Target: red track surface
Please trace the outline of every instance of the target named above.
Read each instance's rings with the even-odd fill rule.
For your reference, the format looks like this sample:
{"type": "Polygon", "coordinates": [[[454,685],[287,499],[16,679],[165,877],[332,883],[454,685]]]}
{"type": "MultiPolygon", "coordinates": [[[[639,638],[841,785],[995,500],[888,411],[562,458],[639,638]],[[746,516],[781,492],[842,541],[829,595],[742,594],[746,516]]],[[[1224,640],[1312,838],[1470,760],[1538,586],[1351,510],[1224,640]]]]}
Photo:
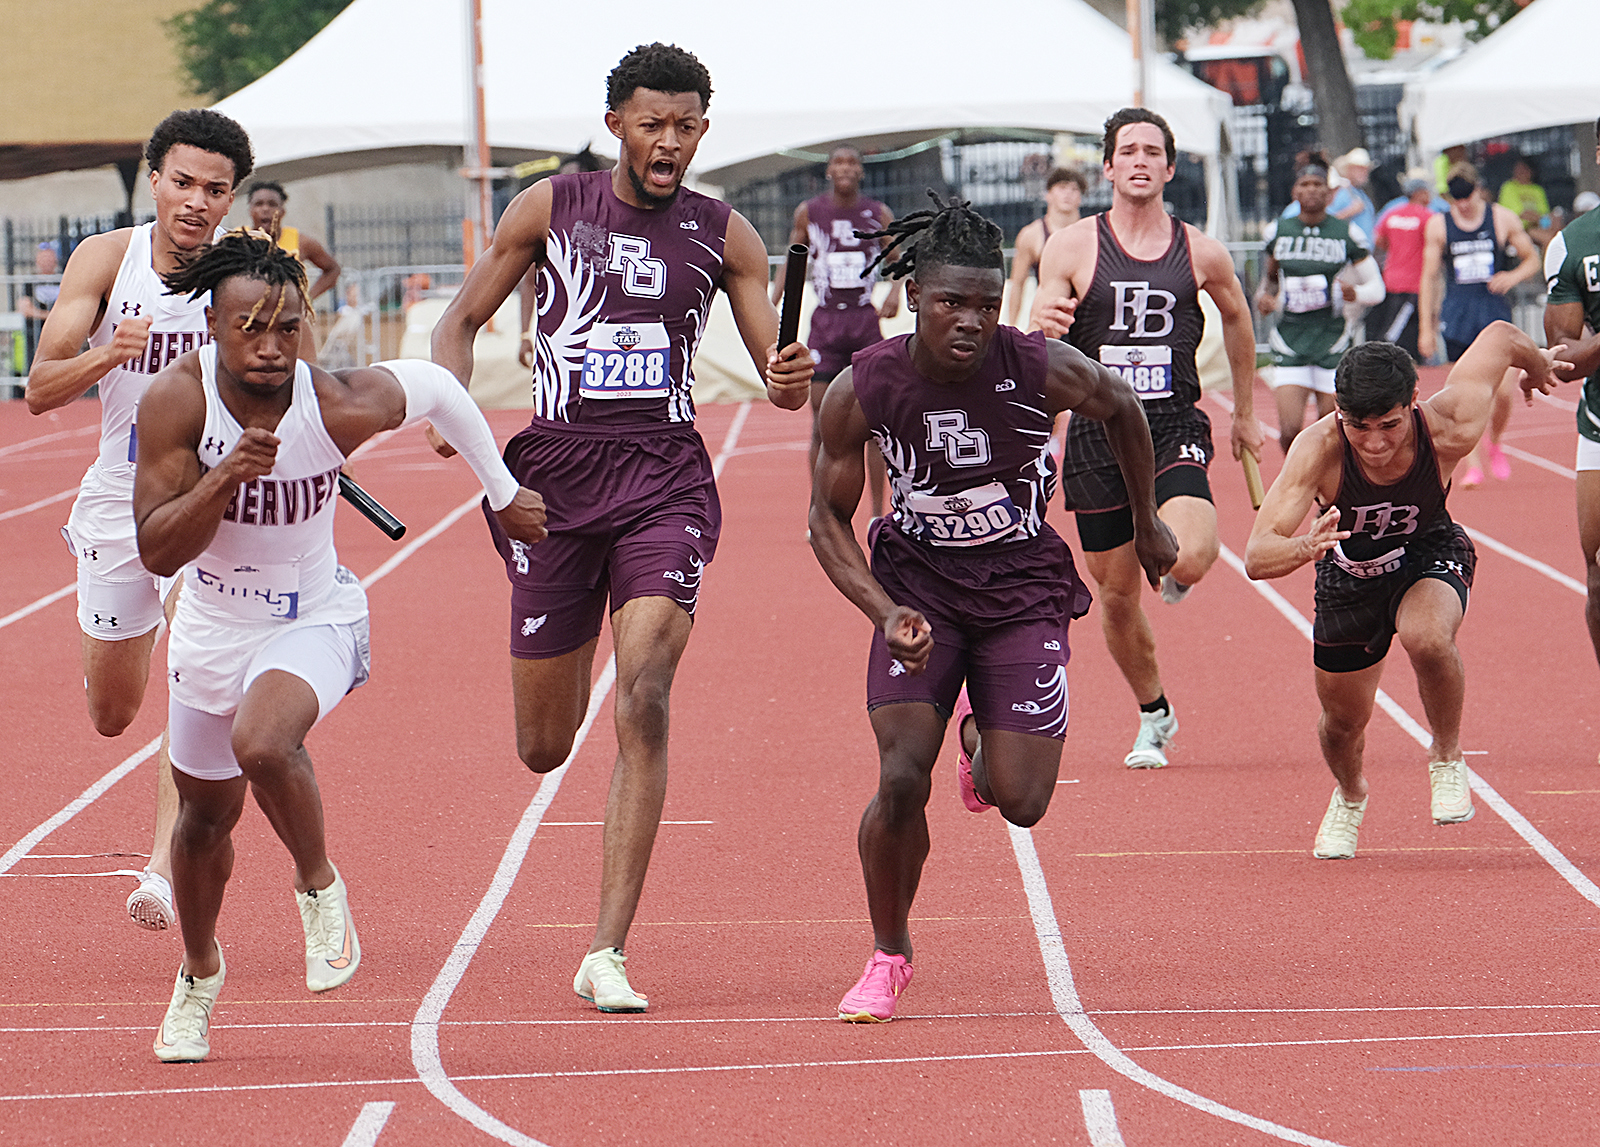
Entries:
{"type": "MultiPolygon", "coordinates": [[[[1271,602],[1224,560],[1182,607],[1149,606],[1182,732],[1169,769],[1149,774],[1121,768],[1137,716],[1091,616],[1075,630],[1073,718],[1055,807],[1030,835],[964,812],[942,765],[929,813],[934,842],[914,917],[918,975],[890,1026],[843,1025],[831,1016],[871,949],[853,834],[877,770],[862,700],[867,625],[827,583],[805,545],[804,418],[764,407],[706,409],[701,427],[713,455],[740,419],[721,482],[726,528],[674,696],[673,771],[664,826],[629,951],[632,981],[653,999],[648,1016],[603,1018],[569,991],[596,909],[601,814],[615,746],[608,701],[567,772],[540,784],[513,755],[503,575],[475,508],[371,587],[375,677],[311,735],[334,856],[351,888],[365,959],[354,981],[323,999],[305,993],[287,856],[254,808],[237,829],[238,861],[219,930],[230,964],[206,1065],[162,1066],[148,1050],[181,953],[176,935],[139,932],[122,915],[131,879],[93,874],[140,868],[149,846],[153,775],[148,759],[25,852],[12,848],[159,734],[166,709],[159,665],[141,718],[115,742],[96,737],[84,713],[71,594],[8,623],[6,617],[73,582],[72,562],[55,536],[69,502],[12,512],[73,487],[92,454],[98,406],[85,401],[41,420],[0,405],[0,666],[7,692],[1,860],[0,1143],[69,1143],[839,1143],[1267,1144],[1593,1144],[1600,1136],[1594,942],[1600,911],[1497,813],[1482,790],[1470,825],[1431,825],[1422,746],[1383,711],[1368,730],[1373,796],[1356,861],[1314,862],[1310,842],[1332,783],[1316,749],[1309,643],[1271,602]]],[[[1480,543],[1478,582],[1460,640],[1470,675],[1465,735],[1472,768],[1581,875],[1600,878],[1595,666],[1575,589],[1480,543]]],[[[1465,525],[1582,583],[1572,512],[1571,410],[1547,402],[1516,412],[1508,442],[1566,475],[1515,456],[1512,481],[1454,494],[1451,509],[1465,525]]],[[[473,493],[465,465],[436,460],[410,431],[380,444],[359,462],[361,479],[420,535],[473,493]]],[[[338,531],[343,561],[365,577],[400,549],[346,509],[338,531]]],[[[1251,518],[1236,465],[1213,467],[1225,546],[1242,554],[1251,518]]],[[[1397,648],[1384,687],[1404,711],[1421,718],[1410,670],[1397,648]]],[[[1270,586],[1309,617],[1309,570],[1270,586]]],[[[521,420],[494,415],[502,439],[521,420]]]]}

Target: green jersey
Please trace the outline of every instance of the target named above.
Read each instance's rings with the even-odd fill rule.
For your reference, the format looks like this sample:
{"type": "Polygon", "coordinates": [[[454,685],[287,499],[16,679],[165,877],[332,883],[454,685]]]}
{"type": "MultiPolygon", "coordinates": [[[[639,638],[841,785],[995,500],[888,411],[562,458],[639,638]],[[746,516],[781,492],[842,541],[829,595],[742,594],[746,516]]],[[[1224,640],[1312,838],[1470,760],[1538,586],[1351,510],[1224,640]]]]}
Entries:
{"type": "Polygon", "coordinates": [[[1280,274],[1282,308],[1277,326],[1269,340],[1276,364],[1284,366],[1315,366],[1333,370],[1351,340],[1343,312],[1344,296],[1334,280],[1337,272],[1370,256],[1370,244],[1363,231],[1346,221],[1328,216],[1316,224],[1306,225],[1296,216],[1277,218],[1267,235],[1267,252],[1276,259],[1280,274]]]}
{"type": "MultiPolygon", "coordinates": [[[[1592,329],[1600,330],[1600,209],[1580,216],[1555,235],[1546,249],[1544,269],[1548,287],[1547,305],[1582,303],[1584,323],[1592,329]]],[[[1582,436],[1600,443],[1600,368],[1584,384],[1577,416],[1578,430],[1582,436]]]]}

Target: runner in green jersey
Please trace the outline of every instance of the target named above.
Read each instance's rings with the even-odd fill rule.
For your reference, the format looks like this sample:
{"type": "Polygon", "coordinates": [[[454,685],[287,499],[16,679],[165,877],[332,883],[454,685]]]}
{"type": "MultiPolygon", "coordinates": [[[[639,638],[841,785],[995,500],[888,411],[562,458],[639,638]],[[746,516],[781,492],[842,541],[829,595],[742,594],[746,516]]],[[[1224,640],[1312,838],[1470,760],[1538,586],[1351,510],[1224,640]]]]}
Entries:
{"type": "Polygon", "coordinates": [[[1326,214],[1331,195],[1326,164],[1317,156],[1300,168],[1292,191],[1300,214],[1277,219],[1266,236],[1266,265],[1256,303],[1262,313],[1283,312],[1269,340],[1276,369],[1271,381],[1279,414],[1280,442],[1285,452],[1303,426],[1307,399],[1315,393],[1319,418],[1334,407],[1333,371],[1352,338],[1344,311],[1345,303],[1354,301],[1370,306],[1382,301],[1385,293],[1380,271],[1370,254],[1370,240],[1357,226],[1326,214]]]}
{"type": "Polygon", "coordinates": [[[1586,621],[1596,654],[1600,659],[1600,565],[1596,559],[1600,546],[1600,333],[1600,287],[1600,211],[1591,211],[1575,219],[1554,236],[1546,250],[1544,270],[1549,292],[1544,317],[1544,327],[1548,345],[1565,344],[1568,349],[1561,357],[1574,363],[1574,370],[1559,372],[1563,380],[1585,380],[1577,411],[1578,440],[1576,465],[1576,495],[1579,532],[1587,573],[1586,621]]]}

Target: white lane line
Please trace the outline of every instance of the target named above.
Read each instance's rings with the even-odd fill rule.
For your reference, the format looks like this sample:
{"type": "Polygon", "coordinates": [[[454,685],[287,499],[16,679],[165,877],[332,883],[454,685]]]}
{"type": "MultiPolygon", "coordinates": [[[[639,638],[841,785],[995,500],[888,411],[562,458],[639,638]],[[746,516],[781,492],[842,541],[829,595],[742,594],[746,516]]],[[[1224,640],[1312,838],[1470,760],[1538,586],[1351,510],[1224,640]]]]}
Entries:
{"type": "Polygon", "coordinates": [[[0,618],[0,630],[19,621],[75,592],[76,582],[67,585],[47,595],[20,609],[0,618]]]}
{"type": "Polygon", "coordinates": [[[1576,479],[1576,470],[1561,465],[1539,455],[1508,445],[1502,439],[1502,450],[1506,454],[1568,479],[1576,479]]]}
{"type": "Polygon", "coordinates": [[[418,549],[440,535],[481,502],[483,495],[480,490],[453,509],[426,531],[410,541],[367,576],[361,579],[362,588],[369,588],[411,557],[418,549]]]}
{"type": "MultiPolygon", "coordinates": [[[[589,706],[566,761],[544,778],[516,828],[485,893],[420,1006],[413,1021],[411,1037],[412,1060],[420,1078],[431,1094],[455,1114],[485,1133],[517,1147],[547,1147],[543,1143],[507,1125],[465,1096],[444,1069],[438,1039],[443,1013],[511,889],[533,839],[571,763],[582,748],[603,703],[616,680],[616,661],[613,653],[592,688],[589,706]]],[[[749,417],[750,403],[745,401],[735,412],[719,453],[713,461],[713,477],[719,477],[749,417]]]]}
{"type": "Polygon", "coordinates": [[[387,1122],[395,1106],[393,1101],[365,1103],[341,1147],[373,1147],[387,1122]]]}
{"type": "Polygon", "coordinates": [[[1463,528],[1474,541],[1533,570],[1542,574],[1561,585],[1581,595],[1587,595],[1587,590],[1584,584],[1541,561],[1523,553],[1489,536],[1474,528],[1463,524],[1463,528]]]}
{"type": "Polygon", "coordinates": [[[65,500],[74,497],[78,491],[78,486],[46,497],[29,504],[9,510],[0,513],[0,521],[4,521],[65,500]]]}
{"type": "Polygon", "coordinates": [[[39,436],[6,446],[0,448],[0,457],[26,450],[38,445],[70,437],[98,434],[101,425],[97,422],[90,425],[73,430],[59,431],[39,436]]]}
{"type": "Polygon", "coordinates": [[[1007,824],[1033,921],[1052,999],[1057,1011],[1087,1049],[1109,1067],[1143,1087],[1212,1115],[1305,1147],[1336,1147],[1340,1145],[1235,1109],[1172,1082],[1140,1066],[1102,1033],[1082,1007],[1046,881],[1029,831],[1007,824]]]}
{"type": "Polygon", "coordinates": [[[1085,1124],[1090,1139],[1091,1147],[1126,1147],[1117,1122],[1110,1091],[1083,1089],[1079,1093],[1085,1124]]]}
{"type": "MultiPolygon", "coordinates": [[[[1582,896],[1596,907],[1600,907],[1600,889],[1482,777],[1468,768],[1470,787],[1543,859],[1582,896]]],[[[1295,624],[1309,640],[1311,633],[1310,623],[1276,591],[1262,582],[1251,581],[1245,574],[1243,561],[1225,545],[1220,548],[1220,556],[1254,588],[1295,624]]],[[[1383,690],[1378,688],[1375,702],[1406,732],[1425,749],[1431,747],[1432,735],[1383,690]]]]}
{"type": "Polygon", "coordinates": [[[4,873],[25,857],[32,848],[91,804],[125,775],[159,750],[162,737],[158,735],[151,741],[108,772],[64,808],[30,832],[0,856],[0,874],[4,873]]]}

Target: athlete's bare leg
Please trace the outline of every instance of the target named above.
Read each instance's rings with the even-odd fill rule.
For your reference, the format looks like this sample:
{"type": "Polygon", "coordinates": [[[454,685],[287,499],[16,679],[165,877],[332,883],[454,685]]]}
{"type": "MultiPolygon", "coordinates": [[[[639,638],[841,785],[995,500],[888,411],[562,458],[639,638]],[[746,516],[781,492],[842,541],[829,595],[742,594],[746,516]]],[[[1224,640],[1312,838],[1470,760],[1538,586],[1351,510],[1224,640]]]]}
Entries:
{"type": "Polygon", "coordinates": [[[1307,398],[1314,392],[1308,387],[1290,384],[1280,384],[1273,391],[1279,425],[1280,446],[1287,454],[1290,444],[1303,428],[1307,398]]]}
{"type": "Polygon", "coordinates": [[[692,617],[670,598],[646,597],[628,601],[611,618],[617,661],[615,715],[618,750],[605,816],[600,911],[590,952],[623,947],[640,898],[664,804],[667,783],[670,692],[675,673],[692,629],[692,617]]]}
{"type": "Polygon", "coordinates": [[[145,634],[119,641],[104,641],[81,633],[82,659],[89,713],[96,730],[104,737],[120,736],[135,719],[141,707],[147,686],[151,656],[160,627],[154,627],[145,634]]]}
{"type": "MultiPolygon", "coordinates": [[[[882,517],[884,513],[887,472],[885,458],[870,438],[865,447],[865,454],[867,470],[867,484],[873,518],[882,517]]],[[[812,416],[811,436],[808,451],[808,474],[814,475],[820,447],[820,414],[821,404],[829,383],[813,381],[810,391],[810,405],[812,416]]]]}
{"type": "MultiPolygon", "coordinates": [[[[1141,604],[1145,577],[1130,541],[1112,550],[1085,553],[1087,569],[1094,580],[1101,609],[1101,622],[1108,649],[1141,705],[1157,701],[1163,694],[1153,635],[1141,604]]],[[[1219,553],[1215,506],[1204,499],[1185,495],[1166,500],[1157,511],[1178,538],[1179,558],[1169,574],[1182,585],[1195,585],[1213,565],[1219,553]]]]}
{"type": "Polygon", "coordinates": [[[184,972],[199,979],[218,972],[220,961],[214,930],[235,858],[231,832],[242,811],[248,783],[243,776],[224,781],[201,780],[176,771],[174,778],[181,803],[172,841],[174,894],[185,951],[184,972]]]}
{"type": "MultiPolygon", "coordinates": [[[[147,868],[170,882],[172,878],[171,839],[177,816],[179,800],[170,760],[170,735],[164,731],[156,762],[156,813],[150,860],[147,868]]],[[[164,611],[169,628],[175,611],[182,581],[180,576],[169,592],[164,603],[164,611]]]]}
{"type": "Polygon", "coordinates": [[[241,702],[233,725],[232,749],[257,802],[295,862],[294,889],[301,893],[330,886],[336,876],[326,854],[322,801],[313,768],[303,742],[319,715],[316,693],[304,679],[282,670],[267,670],[252,683],[241,702]]]}
{"type": "Polygon", "coordinates": [[[1585,618],[1597,660],[1600,661],[1600,558],[1596,557],[1600,549],[1600,470],[1579,470],[1576,476],[1576,497],[1579,538],[1585,562],[1587,591],[1585,618]]]}
{"type": "Polygon", "coordinates": [[[1354,672],[1332,673],[1319,668],[1315,670],[1316,690],[1322,709],[1318,725],[1319,742],[1326,762],[1337,781],[1341,794],[1346,801],[1357,803],[1367,798],[1368,786],[1363,771],[1363,754],[1366,728],[1371,716],[1383,665],[1381,661],[1374,665],[1354,672]]]}
{"type": "Polygon", "coordinates": [[[511,658],[511,668],[518,753],[521,760],[533,772],[543,774],[559,768],[566,760],[589,703],[593,664],[598,638],[594,638],[576,650],[553,658],[541,659],[511,658]]]}
{"type": "Polygon", "coordinates": [[[1396,615],[1396,636],[1410,657],[1417,679],[1418,689],[1433,738],[1430,761],[1454,761],[1461,757],[1459,736],[1464,702],[1465,680],[1464,667],[1454,639],[1464,615],[1459,596],[1450,585],[1435,578],[1418,580],[1405,594],[1396,615]]]}

